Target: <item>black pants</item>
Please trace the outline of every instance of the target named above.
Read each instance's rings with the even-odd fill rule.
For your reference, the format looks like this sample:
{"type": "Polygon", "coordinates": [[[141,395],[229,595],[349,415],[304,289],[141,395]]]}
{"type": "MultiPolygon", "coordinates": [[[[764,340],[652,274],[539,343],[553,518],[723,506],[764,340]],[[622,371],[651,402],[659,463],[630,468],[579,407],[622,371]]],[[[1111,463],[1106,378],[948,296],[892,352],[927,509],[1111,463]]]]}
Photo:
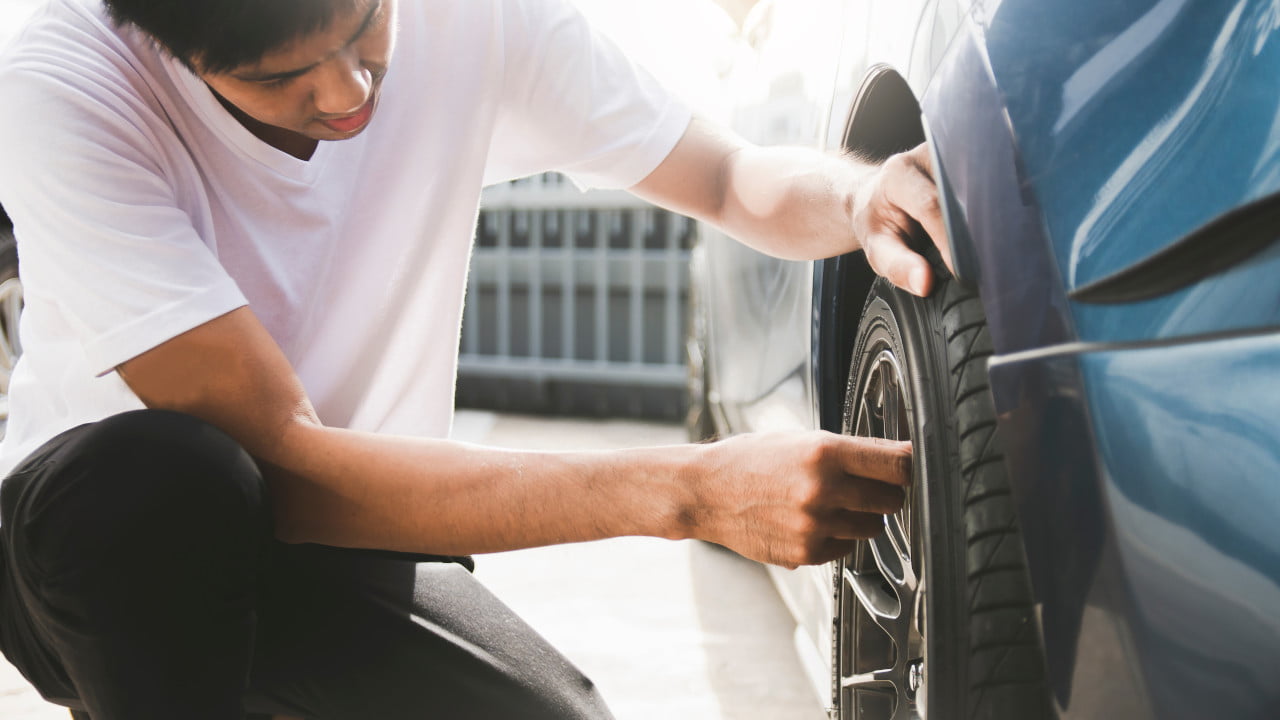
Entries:
{"type": "Polygon", "coordinates": [[[264,484],[256,464],[224,433],[189,416],[141,410],[68,431],[30,456],[0,487],[0,648],[47,699],[87,713],[95,720],[238,720],[248,713],[280,713],[318,720],[547,718],[561,720],[611,717],[589,680],[475,581],[460,563],[418,563],[395,555],[274,542],[264,484]]]}

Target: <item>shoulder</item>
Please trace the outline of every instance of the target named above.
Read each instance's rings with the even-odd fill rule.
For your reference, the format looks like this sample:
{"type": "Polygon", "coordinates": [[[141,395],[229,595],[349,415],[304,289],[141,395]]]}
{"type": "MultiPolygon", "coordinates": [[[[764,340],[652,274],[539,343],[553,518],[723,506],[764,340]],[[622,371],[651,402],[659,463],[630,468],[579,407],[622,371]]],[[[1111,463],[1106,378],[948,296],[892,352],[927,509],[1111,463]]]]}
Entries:
{"type": "Polygon", "coordinates": [[[51,146],[76,145],[87,140],[148,155],[168,123],[162,99],[163,87],[160,54],[136,33],[115,27],[95,0],[52,0],[0,57],[0,108],[22,108],[22,113],[0,113],[0,144],[5,155],[20,153],[22,144],[48,152],[51,146]]]}
{"type": "MultiPolygon", "coordinates": [[[[131,100],[144,100],[155,93],[152,77],[159,53],[135,32],[116,27],[97,0],[52,0],[32,20],[0,57],[0,96],[46,105],[50,103],[83,104],[95,105],[107,111],[137,104],[131,100]]],[[[5,101],[3,106],[14,107],[5,101]]]]}

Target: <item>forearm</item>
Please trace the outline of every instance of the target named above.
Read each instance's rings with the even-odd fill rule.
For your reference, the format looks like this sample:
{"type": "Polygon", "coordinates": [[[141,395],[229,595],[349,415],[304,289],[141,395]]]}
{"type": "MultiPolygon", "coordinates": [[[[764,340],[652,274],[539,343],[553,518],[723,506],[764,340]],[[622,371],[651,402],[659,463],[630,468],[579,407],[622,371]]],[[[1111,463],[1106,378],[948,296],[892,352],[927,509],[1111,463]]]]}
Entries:
{"type": "Polygon", "coordinates": [[[756,147],[702,119],[695,119],[677,146],[649,176],[631,189],[638,195],[657,204],[717,226],[744,243],[770,255],[795,260],[827,258],[861,249],[873,269],[899,287],[926,296],[932,287],[932,268],[910,245],[921,228],[939,245],[944,262],[950,259],[927,147],[923,145],[873,166],[852,157],[836,157],[805,149],[756,147]]]}
{"type": "Polygon", "coordinates": [[[861,249],[854,231],[854,217],[857,195],[876,168],[851,157],[834,157],[812,150],[797,148],[766,148],[747,146],[728,156],[723,167],[723,201],[716,223],[730,235],[762,252],[785,259],[816,259],[861,249]]]}
{"type": "Polygon", "coordinates": [[[787,565],[821,562],[847,553],[854,538],[871,537],[883,523],[877,513],[897,512],[910,477],[910,445],[817,433],[741,436],[710,444],[617,451],[550,454],[489,449],[445,441],[390,437],[323,427],[286,359],[250,310],[243,307],[189,331],[119,366],[120,375],[147,406],[187,413],[221,428],[260,463],[271,493],[277,536],[284,541],[453,555],[486,552],[628,535],[706,539],[731,547],[752,558],[787,565]]]}
{"type": "Polygon", "coordinates": [[[501,450],[447,441],[392,437],[300,424],[286,433],[267,468],[280,538],[289,541],[453,555],[491,552],[628,535],[680,538],[689,535],[688,510],[693,504],[691,469],[699,449],[694,446],[608,452],[548,453],[501,450]]]}

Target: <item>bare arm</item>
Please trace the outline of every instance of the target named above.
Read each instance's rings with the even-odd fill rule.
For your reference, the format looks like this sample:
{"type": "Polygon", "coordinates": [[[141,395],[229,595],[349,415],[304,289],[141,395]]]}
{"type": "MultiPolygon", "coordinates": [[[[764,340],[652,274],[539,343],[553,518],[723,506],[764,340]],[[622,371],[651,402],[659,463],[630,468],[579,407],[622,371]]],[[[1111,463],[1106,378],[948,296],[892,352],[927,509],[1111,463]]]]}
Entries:
{"type": "Polygon", "coordinates": [[[671,155],[649,176],[631,191],[663,207],[715,224],[740,241],[770,255],[788,259],[817,259],[864,249],[873,268],[899,286],[921,296],[932,288],[932,271],[925,260],[907,247],[906,241],[918,225],[936,242],[950,261],[927,149],[923,144],[876,167],[853,158],[828,156],[808,149],[756,147],[706,121],[696,118],[671,155]]]}
{"type": "Polygon", "coordinates": [[[910,475],[910,450],[907,444],[879,442],[818,433],[737,438],[723,443],[611,452],[543,453],[497,450],[448,441],[389,437],[325,427],[319,422],[289,363],[250,310],[244,307],[171,340],[119,367],[122,376],[148,407],[180,410],[215,424],[241,443],[264,467],[272,495],[278,536],[285,541],[448,554],[478,553],[626,535],[705,539],[722,543],[756,559],[790,566],[824,561],[847,553],[852,539],[872,536],[881,525],[880,513],[897,510],[910,475]]]}

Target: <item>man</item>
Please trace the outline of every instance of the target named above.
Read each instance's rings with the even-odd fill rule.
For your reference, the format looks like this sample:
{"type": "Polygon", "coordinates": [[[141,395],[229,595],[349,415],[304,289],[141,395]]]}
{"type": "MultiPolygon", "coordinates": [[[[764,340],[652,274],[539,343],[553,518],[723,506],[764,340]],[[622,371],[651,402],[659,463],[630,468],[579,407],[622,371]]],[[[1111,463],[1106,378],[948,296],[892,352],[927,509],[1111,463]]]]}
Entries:
{"type": "Polygon", "coordinates": [[[609,713],[588,681],[478,585],[460,564],[415,561],[625,535],[706,539],[766,562],[792,566],[840,557],[900,506],[910,471],[910,447],[822,434],[765,435],[704,445],[599,453],[544,454],[491,450],[448,441],[461,303],[477,202],[482,185],[556,168],[585,185],[624,187],[663,206],[715,223],[761,250],[797,259],[865,249],[877,270],[920,295],[930,290],[929,266],[903,243],[918,221],[933,238],[943,237],[923,148],[874,168],[809,152],[756,148],[695,118],[597,36],[564,0],[190,0],[53,0],[16,43],[0,69],[0,199],[15,220],[27,297],[23,359],[13,374],[9,434],[0,453],[0,471],[10,472],[0,492],[0,647],[46,697],[101,719],[240,718],[245,711],[313,718],[604,718],[609,713]]]}

